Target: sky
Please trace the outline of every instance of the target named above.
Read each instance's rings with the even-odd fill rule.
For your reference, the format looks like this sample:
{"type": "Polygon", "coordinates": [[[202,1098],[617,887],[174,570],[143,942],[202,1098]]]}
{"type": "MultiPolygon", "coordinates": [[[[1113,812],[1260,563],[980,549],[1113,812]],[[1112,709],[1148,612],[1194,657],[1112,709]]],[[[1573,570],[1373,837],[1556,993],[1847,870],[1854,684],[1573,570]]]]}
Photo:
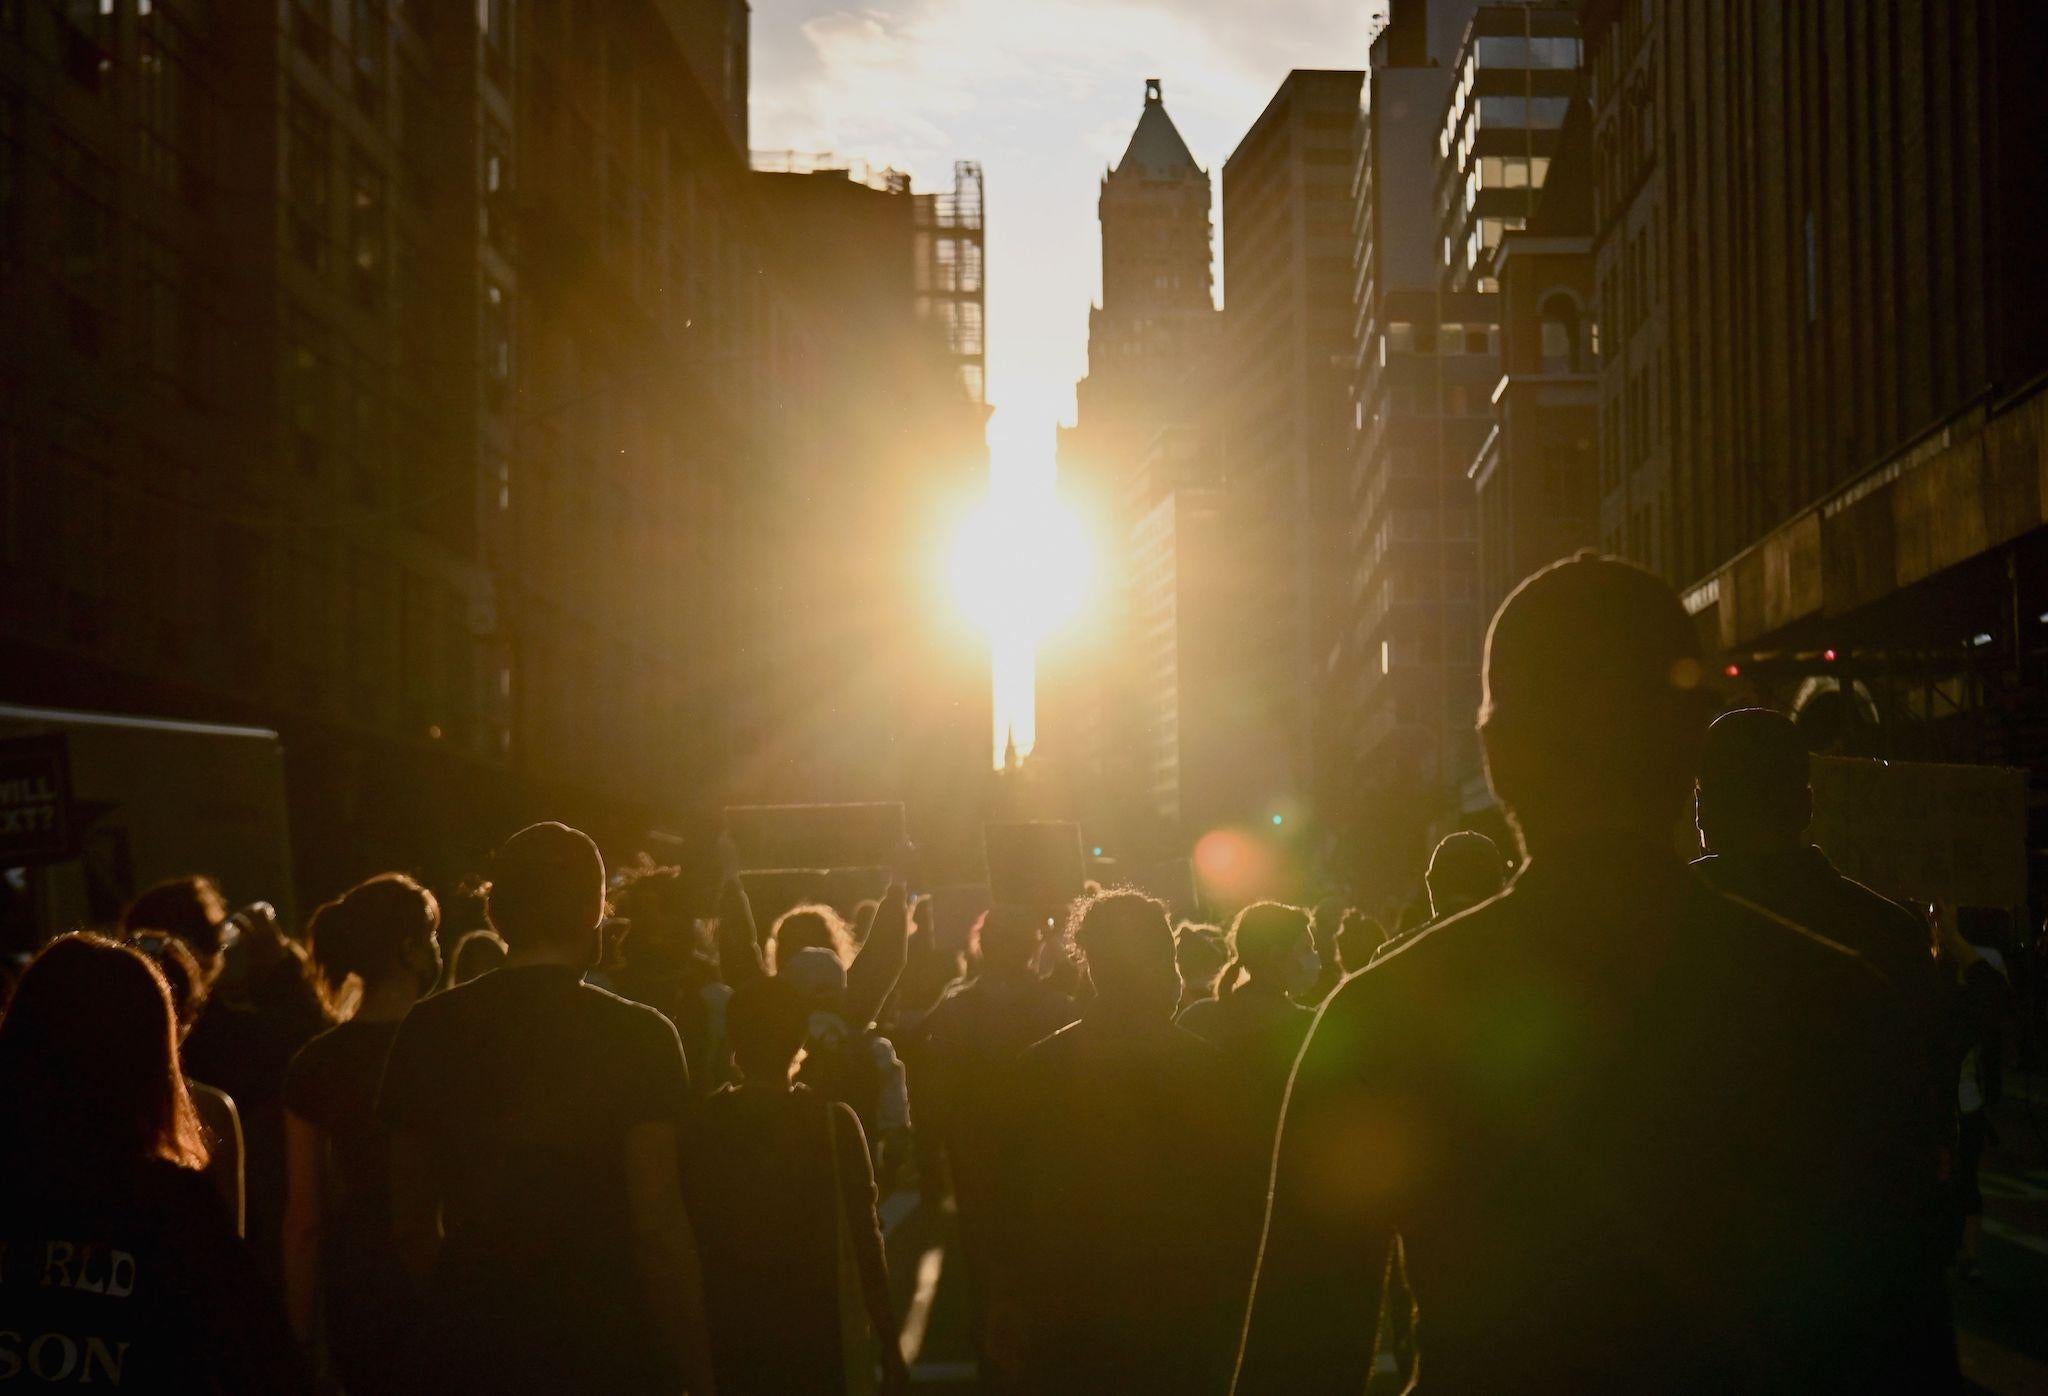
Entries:
{"type": "Polygon", "coordinates": [[[821,0],[755,0],[752,25],[752,144],[756,150],[827,151],[910,172],[920,190],[948,189],[955,158],[979,159],[985,174],[991,445],[996,476],[1051,472],[1055,423],[1072,421],[1074,382],[1085,373],[1088,308],[1099,295],[1098,183],[1126,143],[1142,108],[1144,79],[1161,78],[1167,110],[1220,191],[1223,162],[1292,67],[1363,68],[1374,0],[890,0],[864,5],[821,0]]]}

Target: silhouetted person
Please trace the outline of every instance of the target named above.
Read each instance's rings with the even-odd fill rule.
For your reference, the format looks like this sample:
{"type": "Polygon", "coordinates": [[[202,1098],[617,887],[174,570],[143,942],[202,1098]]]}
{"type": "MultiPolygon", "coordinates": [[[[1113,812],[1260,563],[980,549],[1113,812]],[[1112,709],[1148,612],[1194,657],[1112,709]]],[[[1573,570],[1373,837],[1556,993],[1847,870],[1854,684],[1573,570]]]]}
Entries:
{"type": "MultiPolygon", "coordinates": [[[[224,1091],[191,1078],[188,1072],[185,1084],[200,1126],[208,1157],[204,1171],[222,1197],[238,1237],[246,1231],[246,1207],[243,1134],[237,1107],[224,1091]]],[[[165,932],[143,931],[125,942],[153,960],[169,990],[181,1045],[202,1012],[211,984],[185,942],[165,932]]]]}
{"type": "Polygon", "coordinates": [[[984,914],[975,930],[980,966],[974,978],[947,992],[904,1047],[920,1137],[936,1142],[952,1181],[965,1259],[978,1299],[985,1294],[996,1230],[1000,1168],[999,1108],[1009,1089],[1008,1075],[1023,1050],[1076,1020],[1074,1002],[1039,979],[1032,967],[1041,939],[1042,919],[1019,907],[999,906],[984,914]]]}
{"type": "Polygon", "coordinates": [[[890,1295],[866,1139],[852,1110],[791,1081],[792,1065],[805,1036],[809,1006],[784,975],[752,980],[734,993],[727,1024],[741,1080],[714,1093],[702,1106],[686,1168],[693,1214],[698,1218],[712,1351],[721,1393],[847,1392],[849,1370],[871,1371],[879,1354],[890,1391],[908,1385],[890,1295]],[[843,1273],[842,1236],[851,1256],[853,1275],[843,1273]]]}
{"type": "Polygon", "coordinates": [[[1215,926],[1184,922],[1175,931],[1175,963],[1181,986],[1178,1008],[1182,1010],[1197,1002],[1215,997],[1217,982],[1230,957],[1226,935],[1215,926]]]}
{"type": "Polygon", "coordinates": [[[1506,600],[1488,632],[1481,731],[1491,785],[1519,834],[1527,860],[1507,894],[1434,926],[1339,987],[1304,1047],[1281,1125],[1265,1243],[1238,1376],[1239,1392],[1359,1392],[1367,1382],[1389,1240],[1399,1232],[1420,1317],[1420,1389],[1453,1392],[1932,1392],[1955,1387],[1954,1355],[1907,1208],[1925,1183],[1912,1101],[1902,1099],[1886,985],[1863,958],[1711,889],[1682,863],[1672,843],[1709,715],[1693,624],[1665,586],[1633,565],[1584,555],[1538,571],[1506,600]]]}
{"type": "Polygon", "coordinates": [[[448,958],[447,987],[455,987],[469,982],[503,965],[507,955],[507,947],[501,936],[487,928],[476,928],[458,938],[448,958]]]}
{"type": "Polygon", "coordinates": [[[219,1089],[234,1101],[243,1131],[246,1235],[260,1270],[272,1281],[279,1279],[284,1182],[283,1080],[291,1058],[303,1044],[328,1025],[323,1007],[308,978],[301,949],[284,935],[269,904],[253,903],[231,918],[221,890],[210,877],[190,876],[160,882],[142,892],[123,910],[122,929],[127,938],[146,931],[166,932],[184,942],[198,961],[206,987],[203,1006],[183,1045],[184,1068],[195,1079],[219,1089]]]}
{"type": "Polygon", "coordinates": [[[1334,988],[1342,976],[1336,944],[1345,908],[1341,900],[1326,897],[1309,912],[1309,923],[1314,949],[1318,957],[1318,971],[1314,980],[1294,994],[1296,1002],[1311,1008],[1318,1007],[1334,988]]]}
{"type": "Polygon", "coordinates": [[[720,893],[717,938],[723,980],[735,989],[752,978],[781,972],[779,967],[804,949],[817,948],[831,952],[847,971],[843,1014],[848,1023],[862,1030],[873,1025],[904,970],[908,958],[909,924],[902,885],[896,883],[878,906],[868,937],[856,947],[847,923],[832,907],[807,903],[784,912],[773,924],[764,951],[754,919],[752,907],[739,874],[729,870],[720,893]]]}
{"type": "Polygon", "coordinates": [[[1499,894],[1507,883],[1507,865],[1500,851],[1491,839],[1473,831],[1458,831],[1443,837],[1434,850],[1424,878],[1432,920],[1443,920],[1459,914],[1499,894]]]}
{"type": "Polygon", "coordinates": [[[685,1375],[709,1387],[695,1244],[678,1177],[678,1134],[689,1091],[676,1030],[659,1014],[582,982],[597,954],[605,891],[603,859],[586,835],[550,822],[519,831],[495,854],[485,911],[510,950],[505,967],[419,1003],[400,1027],[387,1064],[377,1112],[392,1134],[392,1232],[409,1269],[425,1286],[421,1334],[412,1354],[427,1389],[552,1393],[572,1390],[673,1393],[685,1375]]]}
{"type": "Polygon", "coordinates": [[[1785,715],[1759,707],[1722,714],[1709,728],[1700,763],[1695,816],[1707,854],[1693,865],[1712,886],[1758,905],[1862,954],[1897,990],[1893,1030],[1920,1043],[1924,1054],[1911,1086],[1928,1093],[1927,1146],[1933,1159],[1953,1131],[1955,1107],[1947,1079],[1953,1075],[1948,988],[1936,963],[1929,924],[1916,913],[1840,873],[1806,835],[1813,811],[1809,753],[1798,727],[1785,715]]]}
{"type": "Polygon", "coordinates": [[[392,1241],[390,1136],[374,1112],[387,1058],[404,1018],[440,977],[439,903],[432,893],[405,874],[389,873],[368,879],[316,910],[308,926],[310,958],[334,1007],[351,1009],[346,1019],[313,1039],[293,1059],[285,1080],[287,1188],[284,1228],[286,1296],[294,1330],[310,1351],[317,1335],[325,1365],[352,1396],[399,1390],[416,1299],[392,1241]]]}
{"type": "Polygon", "coordinates": [[[1028,1049],[1018,1063],[1005,1136],[1005,1229],[990,1328],[991,1359],[1019,1386],[1033,1392],[1204,1392],[1220,1390],[1228,1378],[1230,1321],[1242,1308],[1256,1226],[1260,1129],[1218,1051],[1173,1024],[1177,989],[1170,919],[1164,905],[1137,892],[1107,892],[1082,903],[1075,938],[1096,993],[1079,1022],[1028,1049]]]}
{"type": "Polygon", "coordinates": [[[1348,975],[1368,966],[1381,943],[1388,938],[1384,929],[1376,919],[1354,908],[1344,912],[1336,937],[1336,948],[1341,970],[1348,975]]]}
{"type": "Polygon", "coordinates": [[[1314,1019],[1314,1011],[1296,1000],[1320,981],[1322,967],[1305,909],[1273,902],[1258,902],[1239,910],[1228,935],[1233,956],[1219,979],[1217,997],[1188,1006],[1176,1018],[1179,1026],[1217,1047],[1233,1067],[1245,1073],[1261,1105],[1277,1115],[1295,1059],[1314,1019]]]}
{"type": "Polygon", "coordinates": [[[143,954],[95,935],[67,935],[51,943],[24,972],[0,1026],[0,1370],[0,1385],[13,1389],[110,1389],[152,1392],[202,1391],[262,1396],[304,1389],[304,1381],[273,1293],[260,1279],[203,1167],[207,1156],[180,1067],[176,1021],[164,979],[143,954]]]}
{"type": "Polygon", "coordinates": [[[663,1012],[676,1025],[696,1091],[706,1093],[723,1083],[727,1075],[724,1016],[731,990],[721,981],[708,938],[701,937],[688,899],[688,886],[677,867],[651,867],[634,870],[611,898],[619,915],[631,925],[624,942],[624,963],[618,977],[618,993],[663,1012]]]}

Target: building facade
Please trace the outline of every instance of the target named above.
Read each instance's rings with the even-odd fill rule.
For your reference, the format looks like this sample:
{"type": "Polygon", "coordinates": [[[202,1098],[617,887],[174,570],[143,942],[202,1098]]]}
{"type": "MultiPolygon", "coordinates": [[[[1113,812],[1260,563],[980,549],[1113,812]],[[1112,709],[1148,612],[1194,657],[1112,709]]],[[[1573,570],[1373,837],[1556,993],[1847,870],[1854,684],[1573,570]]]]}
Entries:
{"type": "MultiPolygon", "coordinates": [[[[0,288],[12,332],[0,338],[0,700],[262,724],[283,734],[302,895],[321,896],[380,866],[411,866],[452,887],[506,831],[536,816],[574,819],[616,849],[702,822],[781,737],[749,728],[750,697],[816,673],[761,672],[748,621],[779,579],[769,486],[791,460],[829,468],[834,434],[853,430],[829,381],[818,294],[797,279],[747,154],[747,7],[743,0],[587,5],[294,0],[257,10],[158,0],[148,5],[0,4],[0,288]]],[[[962,256],[964,213],[905,193],[892,257],[903,342],[931,340],[956,438],[980,448],[978,292],[919,285],[919,235],[962,256]]]]}
{"type": "Polygon", "coordinates": [[[1318,794],[1335,799],[1342,785],[1346,695],[1331,662],[1345,621],[1344,510],[1349,478],[1347,454],[1351,192],[1362,72],[1297,70],[1288,76],[1224,165],[1222,195],[1226,299],[1213,430],[1221,444],[1235,526],[1233,550],[1243,563],[1243,665],[1257,697],[1233,741],[1270,763],[1250,784],[1236,819],[1264,819],[1277,809],[1299,809],[1318,794]]]}

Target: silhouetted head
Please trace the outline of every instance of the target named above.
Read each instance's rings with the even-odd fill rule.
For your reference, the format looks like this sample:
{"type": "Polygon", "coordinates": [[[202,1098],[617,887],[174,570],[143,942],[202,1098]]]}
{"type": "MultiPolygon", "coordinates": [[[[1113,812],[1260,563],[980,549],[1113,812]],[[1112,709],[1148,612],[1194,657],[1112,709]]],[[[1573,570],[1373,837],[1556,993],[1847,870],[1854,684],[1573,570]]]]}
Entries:
{"type": "Polygon", "coordinates": [[[629,870],[613,891],[609,900],[617,917],[627,926],[622,949],[624,963],[637,969],[655,965],[676,967],[699,949],[696,921],[688,899],[687,886],[679,867],[642,865],[629,870]]]}
{"type": "Polygon", "coordinates": [[[1186,1001],[1214,996],[1218,980],[1230,957],[1227,937],[1219,927],[1184,921],[1175,931],[1175,963],[1182,987],[1182,999],[1186,1001]]]}
{"type": "Polygon", "coordinates": [[[18,1166],[24,1148],[49,1167],[113,1171],[154,1158],[198,1168],[207,1158],[180,1067],[176,1018],[169,989],[153,961],[133,948],[96,935],[71,933],[52,942],[23,973],[0,1027],[0,1138],[18,1166]]]}
{"type": "Polygon", "coordinates": [[[726,1008],[726,1030],[737,1067],[750,1084],[787,1084],[792,1064],[806,1037],[810,1005],[795,987],[777,975],[751,979],[734,990],[726,1008]]]}
{"type": "Polygon", "coordinates": [[[1336,947],[1340,968],[1348,974],[1367,967],[1379,945],[1386,939],[1386,933],[1378,921],[1356,909],[1348,909],[1343,915],[1336,937],[1336,947]]]}
{"type": "Polygon", "coordinates": [[[599,947],[597,929],[605,911],[605,870],[601,853],[587,834],[553,821],[528,826],[511,837],[494,855],[486,898],[486,914],[512,954],[533,952],[563,954],[595,963],[599,947]]]}
{"type": "Polygon", "coordinates": [[[130,902],[121,915],[121,930],[126,937],[141,931],[159,931],[175,936],[188,947],[209,979],[218,972],[220,957],[225,947],[229,910],[221,890],[211,877],[194,875],[165,880],[146,889],[130,902]]]}
{"type": "Polygon", "coordinates": [[[1135,890],[1116,890],[1093,895],[1081,901],[1073,917],[1073,939],[1083,957],[1100,1006],[1112,1018],[1170,1020],[1177,1004],[1179,987],[1170,914],[1164,903],[1135,890]]]}
{"type": "Polygon", "coordinates": [[[477,928],[465,933],[457,940],[449,958],[448,980],[451,987],[469,982],[503,965],[508,953],[506,941],[490,928],[477,928]]]}
{"type": "Polygon", "coordinates": [[[124,941],[152,960],[165,982],[171,1001],[180,1042],[188,1035],[203,1010],[211,988],[209,980],[197,959],[182,940],[164,931],[135,932],[124,941]]]}
{"type": "Polygon", "coordinates": [[[437,936],[442,916],[435,894],[406,874],[394,872],[371,877],[315,910],[308,927],[309,954],[330,997],[353,975],[367,990],[393,978],[410,982],[422,995],[430,990],[442,970],[437,936]]]}
{"type": "Polygon", "coordinates": [[[1797,726],[1788,716],[1766,708],[1746,708],[1724,714],[1710,725],[1701,757],[1697,790],[1697,824],[1709,850],[1719,853],[1766,851],[1798,846],[1813,814],[1809,751],[1797,726]]]}
{"type": "Polygon", "coordinates": [[[816,948],[828,951],[838,959],[842,966],[850,966],[856,948],[848,924],[833,907],[819,903],[798,905],[784,913],[774,922],[768,938],[767,955],[769,973],[777,973],[801,950],[816,948]]]}
{"type": "Polygon", "coordinates": [[[977,921],[974,933],[983,972],[998,974],[1029,973],[1032,959],[1041,943],[1043,919],[1024,908],[1013,905],[1000,905],[991,908],[977,921]]]}
{"type": "Polygon", "coordinates": [[[1634,564],[1586,553],[1549,565],[1522,582],[1502,605],[1488,630],[1480,727],[1491,786],[1509,813],[1525,848],[1594,836],[1659,837],[1676,819],[1691,784],[1710,705],[1694,625],[1667,585],[1634,564]]]}
{"type": "Polygon", "coordinates": [[[1436,919],[1446,918],[1477,905],[1499,893],[1505,885],[1507,872],[1505,859],[1491,839],[1477,832],[1459,831],[1444,837],[1434,850],[1425,877],[1432,915],[1436,919]]]}
{"type": "Polygon", "coordinates": [[[1217,986],[1219,997],[1228,996],[1235,988],[1239,969],[1247,973],[1249,981],[1290,994],[1302,993],[1313,986],[1321,971],[1321,960],[1312,938],[1309,911],[1299,907],[1268,901],[1244,906],[1233,920],[1229,936],[1232,959],[1224,968],[1217,986]]]}

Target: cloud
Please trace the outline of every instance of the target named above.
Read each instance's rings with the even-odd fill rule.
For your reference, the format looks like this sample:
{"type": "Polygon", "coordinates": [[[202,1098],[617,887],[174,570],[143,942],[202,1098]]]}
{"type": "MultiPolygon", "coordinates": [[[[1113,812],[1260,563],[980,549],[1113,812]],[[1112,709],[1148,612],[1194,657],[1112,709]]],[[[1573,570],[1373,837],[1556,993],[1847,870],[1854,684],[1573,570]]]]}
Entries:
{"type": "Polygon", "coordinates": [[[1197,157],[1214,174],[1290,68],[1363,66],[1369,7],[1357,0],[895,0],[864,5],[818,0],[757,0],[754,18],[753,141],[758,148],[829,151],[911,171],[923,188],[945,184],[955,157],[980,158],[988,176],[991,396],[1000,409],[1050,415],[1084,370],[1087,310],[1097,290],[1096,181],[1122,150],[1140,110],[1143,78],[1162,77],[1169,109],[1197,157]]]}

